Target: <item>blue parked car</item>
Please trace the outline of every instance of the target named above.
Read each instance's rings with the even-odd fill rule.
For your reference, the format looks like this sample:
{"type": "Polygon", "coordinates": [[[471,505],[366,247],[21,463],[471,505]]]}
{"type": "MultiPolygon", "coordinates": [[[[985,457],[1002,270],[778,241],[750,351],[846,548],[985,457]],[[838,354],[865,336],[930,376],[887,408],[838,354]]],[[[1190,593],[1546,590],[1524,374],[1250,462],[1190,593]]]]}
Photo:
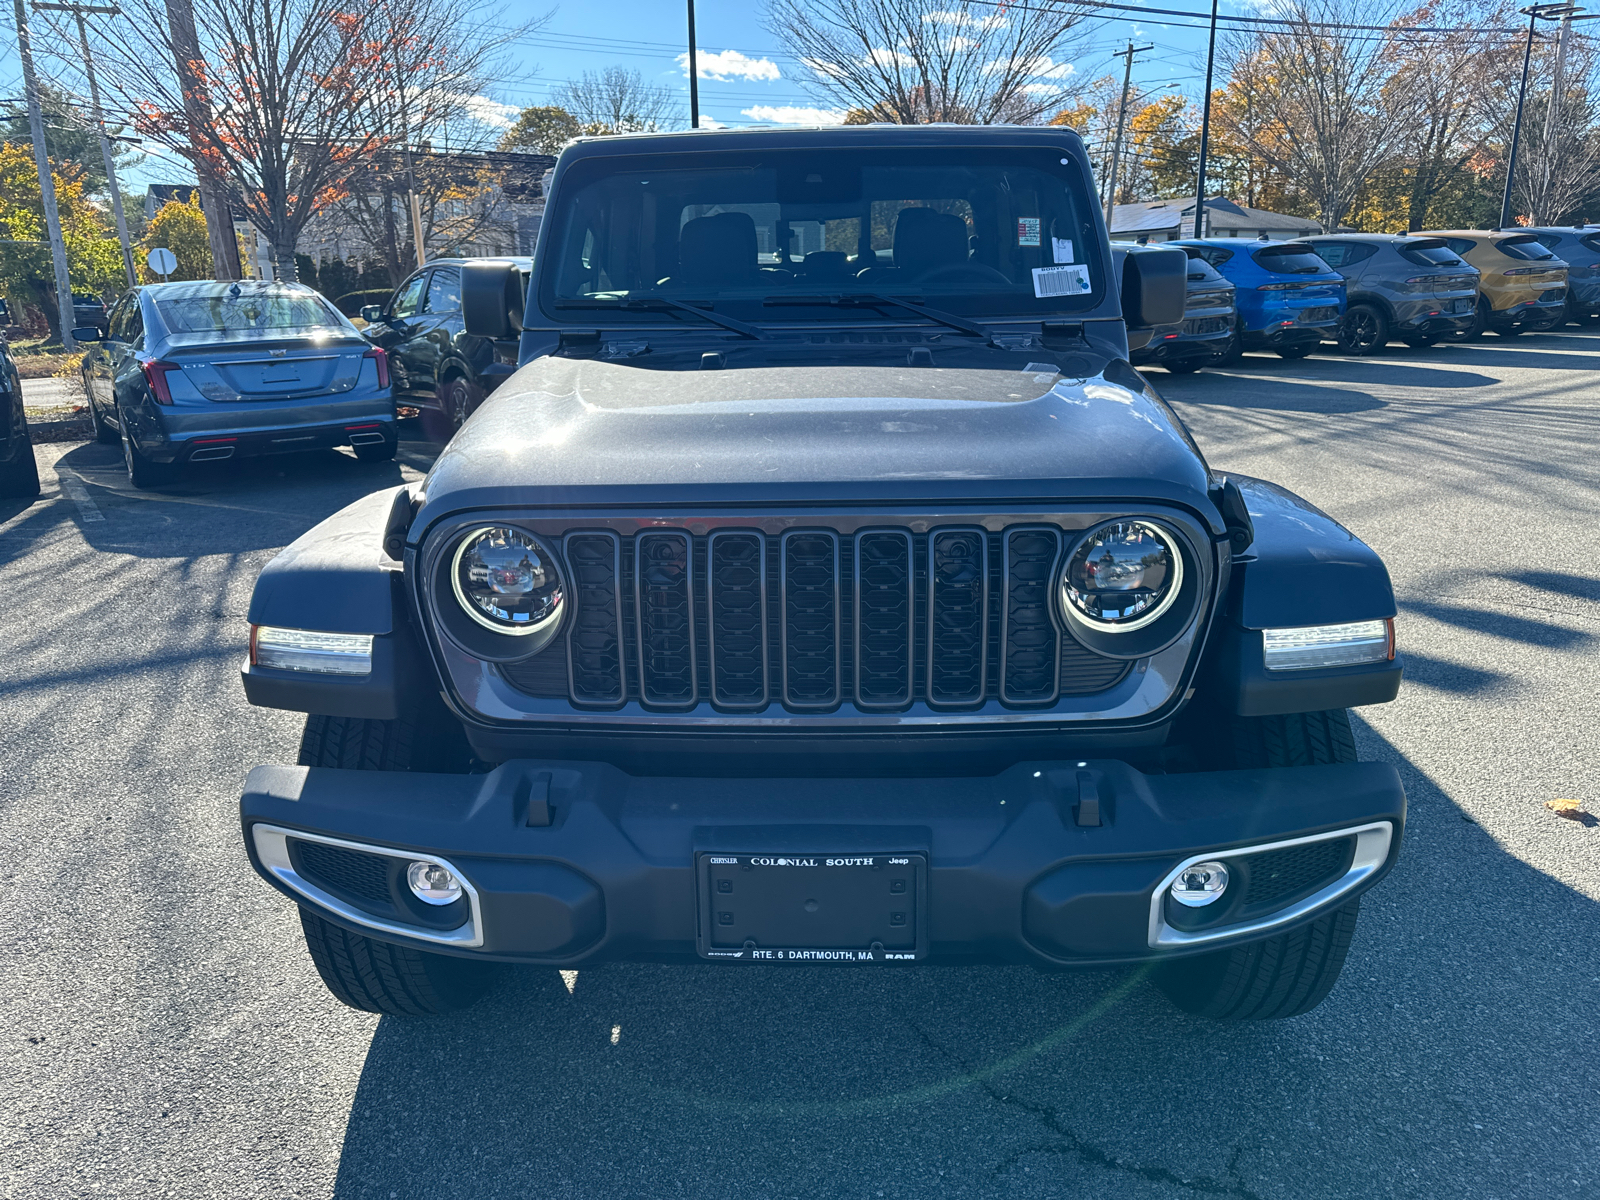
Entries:
{"type": "Polygon", "coordinates": [[[1235,336],[1224,361],[1233,361],[1246,350],[1272,350],[1287,359],[1303,358],[1315,351],[1325,336],[1334,337],[1345,308],[1345,281],[1305,242],[1277,242],[1240,238],[1208,238],[1170,243],[1195,252],[1235,286],[1235,336]]]}

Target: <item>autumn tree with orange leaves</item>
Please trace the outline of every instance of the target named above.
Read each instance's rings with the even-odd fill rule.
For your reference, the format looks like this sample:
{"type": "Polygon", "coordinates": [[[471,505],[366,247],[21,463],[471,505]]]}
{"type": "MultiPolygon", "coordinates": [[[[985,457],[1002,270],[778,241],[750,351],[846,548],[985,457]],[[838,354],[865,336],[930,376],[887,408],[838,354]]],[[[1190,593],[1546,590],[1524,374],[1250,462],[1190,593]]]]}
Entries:
{"type": "Polygon", "coordinates": [[[311,218],[345,196],[352,177],[382,152],[400,149],[466,118],[498,64],[498,56],[510,39],[528,31],[467,0],[192,0],[199,54],[189,61],[206,103],[186,105],[164,0],[124,0],[127,36],[101,51],[109,82],[142,136],[175,151],[226,182],[231,198],[272,246],[275,271],[280,279],[296,279],[295,248],[311,218]]]}

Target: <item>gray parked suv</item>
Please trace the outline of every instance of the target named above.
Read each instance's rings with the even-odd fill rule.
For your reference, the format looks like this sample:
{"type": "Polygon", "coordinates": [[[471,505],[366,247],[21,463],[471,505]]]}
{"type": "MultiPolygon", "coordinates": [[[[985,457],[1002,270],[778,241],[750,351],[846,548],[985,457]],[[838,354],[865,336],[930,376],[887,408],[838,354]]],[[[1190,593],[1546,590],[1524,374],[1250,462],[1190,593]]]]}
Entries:
{"type": "Polygon", "coordinates": [[[1449,334],[1466,331],[1473,323],[1480,274],[1439,238],[1377,234],[1348,234],[1308,239],[1323,259],[1347,280],[1347,306],[1335,337],[1341,350],[1352,355],[1377,354],[1394,337],[1416,347],[1430,345],[1449,334]]]}
{"type": "Polygon", "coordinates": [[[1525,230],[1559,258],[1567,262],[1569,267],[1565,319],[1557,324],[1576,323],[1592,324],[1600,321],[1600,227],[1591,226],[1584,228],[1560,227],[1542,227],[1525,230]]]}

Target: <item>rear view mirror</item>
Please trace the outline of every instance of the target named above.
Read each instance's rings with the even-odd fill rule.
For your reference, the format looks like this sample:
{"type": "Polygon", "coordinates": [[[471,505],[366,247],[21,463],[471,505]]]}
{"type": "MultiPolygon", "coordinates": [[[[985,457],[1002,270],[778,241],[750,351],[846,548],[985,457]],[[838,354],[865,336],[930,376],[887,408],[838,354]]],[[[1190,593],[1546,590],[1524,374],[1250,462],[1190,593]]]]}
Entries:
{"type": "Polygon", "coordinates": [[[359,314],[363,320],[370,324],[380,321],[383,315],[382,305],[366,305],[361,307],[359,314]]]}
{"type": "Polygon", "coordinates": [[[102,334],[99,328],[92,326],[73,329],[71,336],[75,342],[97,342],[102,340],[102,334]]]}
{"type": "Polygon", "coordinates": [[[522,329],[521,319],[525,306],[521,275],[515,264],[504,260],[485,260],[465,263],[462,269],[461,290],[462,307],[465,330],[469,335],[497,340],[516,336],[522,329]]]}
{"type": "Polygon", "coordinates": [[[1144,330],[1181,321],[1185,307],[1189,257],[1182,249],[1140,249],[1126,254],[1121,278],[1121,296],[1124,319],[1130,330],[1144,330]]]}

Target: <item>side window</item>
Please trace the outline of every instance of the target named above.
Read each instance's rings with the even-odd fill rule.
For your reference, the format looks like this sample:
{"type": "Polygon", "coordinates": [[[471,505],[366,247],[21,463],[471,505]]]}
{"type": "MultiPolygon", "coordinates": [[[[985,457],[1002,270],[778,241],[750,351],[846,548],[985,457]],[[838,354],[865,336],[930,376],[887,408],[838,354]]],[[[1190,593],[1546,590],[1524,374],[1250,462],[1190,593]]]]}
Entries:
{"type": "Polygon", "coordinates": [[[391,315],[403,318],[415,315],[421,310],[424,286],[427,279],[427,274],[420,274],[403,284],[396,294],[392,304],[391,315]]]}
{"type": "Polygon", "coordinates": [[[107,341],[125,341],[124,326],[130,306],[137,301],[132,295],[126,295],[113,306],[107,318],[107,341]]]}
{"type": "Polygon", "coordinates": [[[1456,254],[1464,256],[1471,252],[1476,247],[1476,243],[1470,239],[1459,238],[1446,239],[1448,245],[1456,254]]]}
{"type": "Polygon", "coordinates": [[[452,313],[459,312],[461,308],[461,286],[460,273],[457,268],[437,268],[433,273],[427,288],[425,311],[429,313],[452,313]]]}
{"type": "Polygon", "coordinates": [[[1232,251],[1220,247],[1202,246],[1199,250],[1200,256],[1214,268],[1218,268],[1229,260],[1233,255],[1232,251]]]}
{"type": "MultiPolygon", "coordinates": [[[[1345,253],[1342,266],[1352,266],[1372,258],[1377,251],[1378,246],[1371,244],[1350,243],[1344,246],[1345,253]]],[[[1326,254],[1322,255],[1326,261],[1326,254]]],[[[1331,264],[1336,266],[1341,264],[1331,264]]]]}
{"type": "Polygon", "coordinates": [[[1535,239],[1546,247],[1552,250],[1556,250],[1561,240],[1560,235],[1552,234],[1537,234],[1535,239]]]}
{"type": "Polygon", "coordinates": [[[144,325],[142,311],[137,295],[130,297],[130,305],[125,316],[123,341],[133,349],[142,350],[144,345],[144,325]]]}
{"type": "Polygon", "coordinates": [[[1345,265],[1353,246],[1344,243],[1324,242],[1313,242],[1319,256],[1332,267],[1338,269],[1345,265]]]}

